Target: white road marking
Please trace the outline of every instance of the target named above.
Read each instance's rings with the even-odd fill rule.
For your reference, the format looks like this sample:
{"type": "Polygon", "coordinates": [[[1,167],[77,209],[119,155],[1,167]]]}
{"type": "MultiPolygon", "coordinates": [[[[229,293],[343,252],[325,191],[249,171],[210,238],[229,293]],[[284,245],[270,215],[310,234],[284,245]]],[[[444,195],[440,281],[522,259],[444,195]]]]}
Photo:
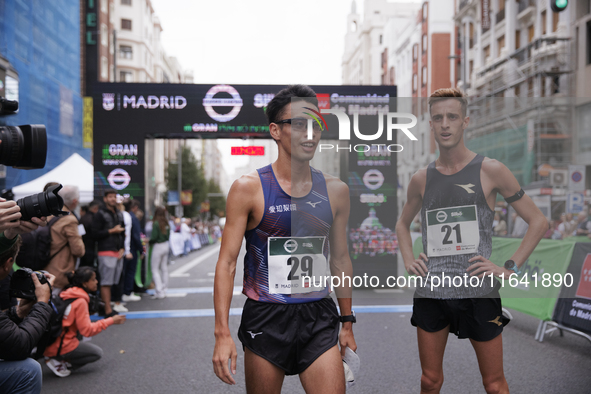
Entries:
{"type": "Polygon", "coordinates": [[[219,245],[214,248],[201,255],[194,260],[186,264],[169,274],[170,277],[186,277],[190,275],[187,272],[213,255],[219,253],[220,247],[219,245]]]}

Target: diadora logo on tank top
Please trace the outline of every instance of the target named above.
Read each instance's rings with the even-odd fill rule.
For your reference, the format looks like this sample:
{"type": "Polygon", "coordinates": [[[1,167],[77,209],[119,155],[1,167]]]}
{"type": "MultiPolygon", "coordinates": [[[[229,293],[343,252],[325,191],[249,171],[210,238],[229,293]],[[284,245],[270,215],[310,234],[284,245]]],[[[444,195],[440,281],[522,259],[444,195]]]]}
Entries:
{"type": "Polygon", "coordinates": [[[467,191],[468,194],[472,194],[476,192],[470,189],[476,186],[475,185],[471,183],[468,184],[464,185],[459,184],[455,184],[455,185],[460,187],[467,191]]]}
{"type": "Polygon", "coordinates": [[[268,211],[270,213],[279,213],[286,212],[297,211],[297,205],[295,204],[282,204],[278,205],[273,205],[269,206],[268,211]]]}

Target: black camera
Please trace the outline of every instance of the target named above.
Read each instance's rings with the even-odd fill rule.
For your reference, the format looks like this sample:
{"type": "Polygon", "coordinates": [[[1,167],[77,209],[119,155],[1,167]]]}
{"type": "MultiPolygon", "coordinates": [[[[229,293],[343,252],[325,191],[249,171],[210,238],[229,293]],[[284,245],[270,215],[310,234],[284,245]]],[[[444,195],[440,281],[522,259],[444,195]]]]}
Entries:
{"type": "MultiPolygon", "coordinates": [[[[37,169],[44,168],[46,162],[47,148],[47,140],[46,129],[44,125],[22,125],[20,126],[0,126],[0,164],[22,169],[37,169]]],[[[18,110],[18,102],[7,100],[3,97],[0,97],[0,114],[5,115],[15,114],[18,110]]]]}
{"type": "Polygon", "coordinates": [[[14,272],[10,281],[9,294],[11,298],[19,298],[36,301],[35,289],[35,285],[31,276],[32,273],[35,273],[41,284],[49,284],[46,278],[42,272],[32,270],[28,268],[22,268],[14,272]]]}
{"type": "Polygon", "coordinates": [[[26,221],[30,221],[32,217],[40,217],[53,215],[56,216],[70,214],[62,210],[64,203],[63,199],[57,192],[63,187],[60,183],[59,185],[51,186],[44,192],[29,196],[17,200],[17,204],[20,208],[21,216],[20,220],[26,221]]]}

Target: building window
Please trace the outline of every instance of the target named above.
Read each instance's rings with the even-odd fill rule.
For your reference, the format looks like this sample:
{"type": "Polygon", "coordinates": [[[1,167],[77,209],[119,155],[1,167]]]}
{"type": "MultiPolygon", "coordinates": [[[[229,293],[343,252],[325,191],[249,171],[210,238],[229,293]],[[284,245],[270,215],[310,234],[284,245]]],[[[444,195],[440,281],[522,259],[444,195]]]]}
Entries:
{"type": "Polygon", "coordinates": [[[528,27],[528,43],[531,43],[533,41],[535,33],[535,28],[533,24],[528,27]]]}
{"type": "Polygon", "coordinates": [[[124,30],[132,30],[132,21],[128,19],[121,19],[121,29],[124,30]]]}
{"type": "Polygon", "coordinates": [[[521,32],[520,30],[516,30],[515,35],[515,48],[518,49],[521,47],[520,40],[521,32]]]}
{"type": "Polygon", "coordinates": [[[129,83],[133,82],[133,76],[132,72],[128,71],[120,71],[119,74],[119,82],[124,82],[129,83]]]}
{"type": "Polygon", "coordinates": [[[505,36],[503,35],[497,40],[498,52],[498,57],[501,57],[501,53],[505,46],[505,36]]]}
{"type": "Polygon", "coordinates": [[[485,47],[484,47],[483,51],[484,57],[485,62],[490,56],[490,45],[489,45],[485,47]]]}
{"type": "Polygon", "coordinates": [[[130,46],[121,45],[119,51],[119,57],[123,59],[132,59],[133,57],[133,48],[130,46]]]}
{"type": "Polygon", "coordinates": [[[499,5],[497,14],[496,15],[496,23],[499,23],[505,19],[505,0],[498,0],[498,5],[499,5]]]}
{"type": "Polygon", "coordinates": [[[414,74],[413,77],[413,93],[418,91],[418,78],[417,74],[414,74]]]}
{"type": "Polygon", "coordinates": [[[390,76],[390,85],[395,85],[395,69],[394,67],[390,67],[389,78],[390,76]]]}
{"type": "Polygon", "coordinates": [[[546,77],[542,76],[541,79],[541,97],[545,97],[546,95],[546,77]]]}
{"type": "Polygon", "coordinates": [[[102,13],[106,14],[108,11],[107,2],[105,1],[101,1],[100,4],[100,9],[102,13]]]}
{"type": "Polygon", "coordinates": [[[101,76],[101,79],[106,80],[108,80],[109,67],[108,60],[106,57],[102,56],[101,59],[101,68],[100,72],[101,76]]]}
{"type": "Polygon", "coordinates": [[[417,60],[418,58],[418,44],[414,44],[413,47],[413,62],[417,60]]]}
{"type": "Polygon", "coordinates": [[[424,88],[427,84],[427,68],[428,67],[424,66],[422,68],[422,85],[424,88]]]}
{"type": "Polygon", "coordinates": [[[101,33],[100,31],[101,37],[101,45],[104,46],[108,46],[108,38],[109,34],[108,32],[108,28],[106,24],[101,24],[101,33]]]}
{"type": "Polygon", "coordinates": [[[541,27],[542,35],[544,35],[547,33],[546,28],[547,16],[547,12],[545,9],[541,14],[541,22],[542,26],[541,27]]]}
{"type": "Polygon", "coordinates": [[[553,13],[553,26],[552,31],[555,32],[557,31],[559,20],[559,14],[557,13],[553,13]]]}
{"type": "Polygon", "coordinates": [[[469,25],[469,47],[470,49],[473,48],[474,42],[474,25],[475,24],[471,23],[469,25]]]}
{"type": "Polygon", "coordinates": [[[126,5],[131,6],[132,4],[132,0],[121,0],[121,5],[126,5]]]}
{"type": "Polygon", "coordinates": [[[383,42],[383,35],[380,34],[379,37],[379,44],[382,44],[383,42]]]}
{"type": "Polygon", "coordinates": [[[521,93],[520,91],[521,85],[519,84],[515,86],[515,97],[520,97],[520,93],[521,93]]]}
{"type": "Polygon", "coordinates": [[[578,0],[577,13],[577,15],[583,16],[584,15],[588,15],[591,11],[591,0],[578,0]]]}
{"type": "Polygon", "coordinates": [[[426,1],[423,5],[422,10],[422,17],[424,23],[428,17],[428,4],[426,1]]]}
{"type": "Polygon", "coordinates": [[[427,48],[428,38],[426,34],[425,33],[422,37],[422,52],[423,54],[427,52],[427,48]]]}

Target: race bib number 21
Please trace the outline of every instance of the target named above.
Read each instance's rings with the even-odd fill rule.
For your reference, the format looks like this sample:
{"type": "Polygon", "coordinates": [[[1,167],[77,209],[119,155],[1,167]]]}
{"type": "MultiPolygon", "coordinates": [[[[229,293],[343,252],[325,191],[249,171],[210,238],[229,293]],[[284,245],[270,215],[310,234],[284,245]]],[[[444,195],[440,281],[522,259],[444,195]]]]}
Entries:
{"type": "Polygon", "coordinates": [[[324,290],[324,284],[319,278],[327,275],[327,260],[323,253],[326,237],[268,237],[268,254],[269,294],[299,294],[324,290]],[[308,278],[317,278],[315,284],[313,279],[304,280],[308,278]]]}
{"type": "Polygon", "coordinates": [[[427,226],[427,254],[429,257],[434,256],[447,256],[463,254],[477,253],[479,245],[479,227],[478,223],[477,210],[475,205],[458,207],[444,208],[431,210],[426,212],[427,226]]]}

